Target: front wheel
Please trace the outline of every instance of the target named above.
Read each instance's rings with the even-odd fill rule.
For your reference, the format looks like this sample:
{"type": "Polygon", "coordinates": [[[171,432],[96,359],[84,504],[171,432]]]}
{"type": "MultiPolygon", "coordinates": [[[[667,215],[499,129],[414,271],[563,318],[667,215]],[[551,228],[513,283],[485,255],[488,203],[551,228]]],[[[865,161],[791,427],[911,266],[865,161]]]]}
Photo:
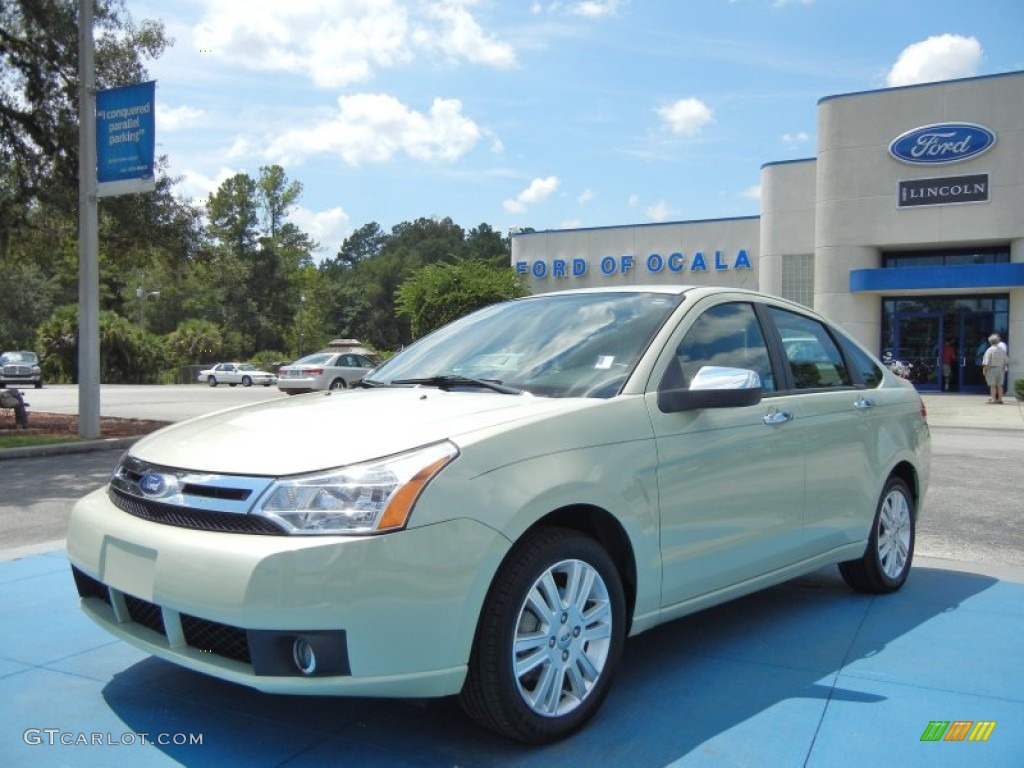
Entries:
{"type": "Polygon", "coordinates": [[[495,578],[483,608],[471,655],[467,678],[459,702],[469,716],[488,729],[525,743],[538,744],[555,741],[582,727],[596,712],[608,691],[622,655],[626,624],[626,604],[621,578],[609,555],[595,540],[569,529],[549,528],[530,535],[513,549],[495,578]]]}
{"type": "Polygon", "coordinates": [[[912,563],[915,541],[915,515],[913,495],[905,481],[897,477],[890,477],[881,494],[866,551],[860,559],[839,563],[840,573],[849,586],[858,591],[874,594],[890,593],[899,589],[907,579],[912,563]]]}
{"type": "Polygon", "coordinates": [[[211,376],[208,377],[208,385],[211,387],[216,387],[218,383],[215,377],[211,375],[211,376]]]}
{"type": "Polygon", "coordinates": [[[244,376],[241,380],[241,384],[245,387],[250,387],[252,384],[252,379],[248,376],[244,376]]]}

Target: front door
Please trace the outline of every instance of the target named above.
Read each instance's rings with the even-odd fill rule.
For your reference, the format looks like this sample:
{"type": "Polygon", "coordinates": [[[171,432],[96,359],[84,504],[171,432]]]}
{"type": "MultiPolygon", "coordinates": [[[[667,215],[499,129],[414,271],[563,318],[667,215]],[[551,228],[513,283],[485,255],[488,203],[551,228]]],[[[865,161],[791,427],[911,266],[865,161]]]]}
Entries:
{"type": "Polygon", "coordinates": [[[936,391],[941,388],[943,339],[942,334],[942,315],[938,313],[921,313],[898,315],[897,327],[898,349],[896,356],[900,361],[910,366],[910,378],[919,390],[936,391]]]}

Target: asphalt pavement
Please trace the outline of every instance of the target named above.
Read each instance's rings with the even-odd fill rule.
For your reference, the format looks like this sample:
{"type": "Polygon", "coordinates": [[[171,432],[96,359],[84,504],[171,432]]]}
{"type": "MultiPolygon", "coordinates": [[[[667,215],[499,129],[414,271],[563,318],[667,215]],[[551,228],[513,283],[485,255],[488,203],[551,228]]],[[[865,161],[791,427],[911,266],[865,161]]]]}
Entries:
{"type": "MultiPolygon", "coordinates": [[[[918,557],[906,586],[894,595],[873,597],[852,593],[831,568],[662,626],[630,640],[619,676],[601,712],[581,733],[552,746],[529,749],[491,736],[465,721],[453,700],[409,701],[272,696],[179,669],[111,638],[82,615],[63,551],[50,547],[0,556],[0,610],[5,618],[0,636],[0,766],[33,766],[130,764],[136,766],[244,764],[254,766],[548,766],[561,763],[588,766],[929,766],[1020,766],[1024,742],[1024,568],[918,557]]],[[[984,397],[936,394],[924,397],[933,428],[1024,432],[1024,412],[1020,404],[988,405],[984,397]]],[[[1007,493],[1022,495],[1011,475],[1007,493]]],[[[73,450],[96,450],[100,445],[78,445],[73,450]]]]}

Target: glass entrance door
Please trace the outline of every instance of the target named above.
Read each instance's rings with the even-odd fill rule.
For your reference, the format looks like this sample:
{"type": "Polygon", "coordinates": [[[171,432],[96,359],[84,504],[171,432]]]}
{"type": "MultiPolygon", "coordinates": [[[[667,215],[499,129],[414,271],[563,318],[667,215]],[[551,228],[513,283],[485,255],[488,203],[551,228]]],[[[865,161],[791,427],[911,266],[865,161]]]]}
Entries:
{"type": "Polygon", "coordinates": [[[1009,323],[1009,300],[1007,295],[965,295],[892,298],[883,299],[881,354],[911,365],[909,376],[918,388],[927,391],[940,391],[982,393],[988,391],[982,372],[982,357],[988,346],[987,339],[992,332],[999,332],[1005,342],[1010,343],[1007,334],[1009,323]]]}
{"type": "Polygon", "coordinates": [[[959,326],[961,342],[960,348],[964,353],[959,356],[960,370],[960,385],[962,390],[979,393],[989,391],[982,370],[982,359],[989,345],[987,340],[994,330],[993,317],[991,313],[961,313],[959,326]]]}
{"type": "Polygon", "coordinates": [[[913,314],[899,315],[897,325],[897,359],[908,365],[910,378],[920,390],[940,390],[941,384],[942,324],[942,315],[937,313],[921,313],[913,314]]]}

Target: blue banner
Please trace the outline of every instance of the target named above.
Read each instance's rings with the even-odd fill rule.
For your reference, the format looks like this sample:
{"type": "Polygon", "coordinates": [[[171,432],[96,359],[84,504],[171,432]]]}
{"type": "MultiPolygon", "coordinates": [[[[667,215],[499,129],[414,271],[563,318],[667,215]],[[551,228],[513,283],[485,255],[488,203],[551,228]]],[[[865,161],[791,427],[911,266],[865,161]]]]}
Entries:
{"type": "MultiPolygon", "coordinates": [[[[128,86],[100,91],[96,93],[97,177],[99,184],[137,180],[147,180],[151,189],[154,175],[155,131],[155,80],[128,86]]],[[[135,190],[125,187],[124,191],[142,191],[141,187],[135,190]]]]}

